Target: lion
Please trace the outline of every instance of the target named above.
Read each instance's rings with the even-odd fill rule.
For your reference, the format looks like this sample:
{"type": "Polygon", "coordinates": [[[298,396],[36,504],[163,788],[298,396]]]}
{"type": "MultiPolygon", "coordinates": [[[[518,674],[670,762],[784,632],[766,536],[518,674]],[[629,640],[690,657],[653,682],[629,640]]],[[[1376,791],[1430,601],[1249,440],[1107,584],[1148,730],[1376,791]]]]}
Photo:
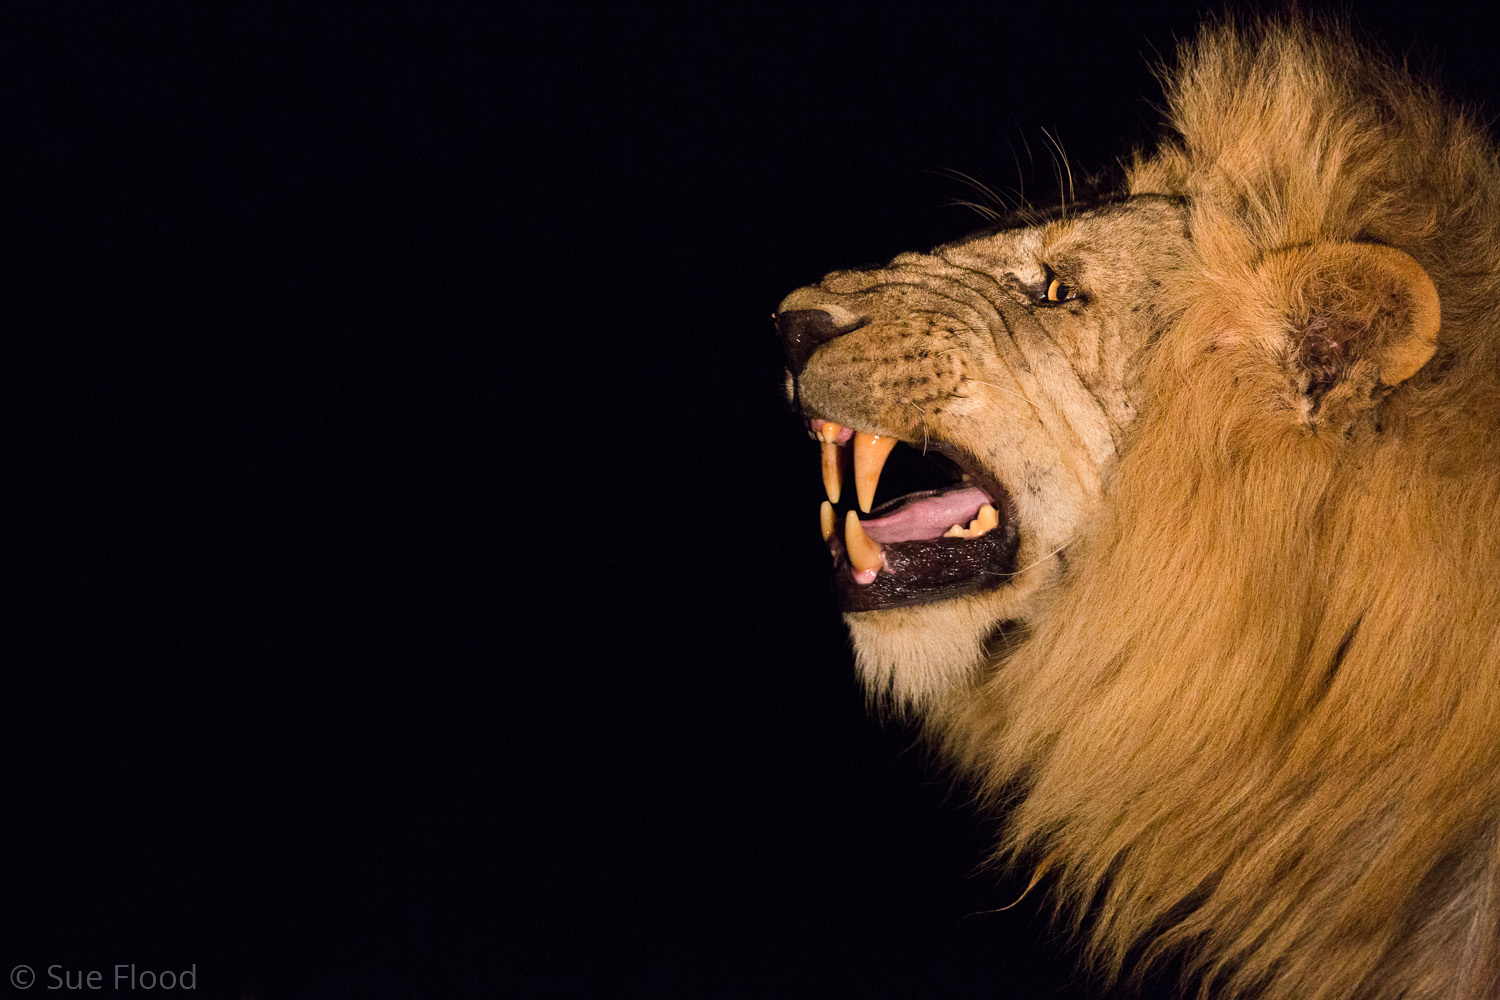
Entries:
{"type": "Polygon", "coordinates": [[[1495,145],[1467,113],[1336,23],[1289,18],[1208,24],[1166,75],[1167,135],[1131,160],[1120,188],[868,270],[836,272],[784,298],[775,319],[788,356],[788,393],[819,445],[825,492],[820,518],[862,678],[873,700],[913,717],[1002,822],[997,859],[1029,866],[1085,941],[1085,955],[1106,984],[1170,958],[1203,996],[1285,998],[1500,998],[1500,168],[1495,145]],[[935,477],[878,504],[883,470],[902,452],[927,455],[935,477]]]}

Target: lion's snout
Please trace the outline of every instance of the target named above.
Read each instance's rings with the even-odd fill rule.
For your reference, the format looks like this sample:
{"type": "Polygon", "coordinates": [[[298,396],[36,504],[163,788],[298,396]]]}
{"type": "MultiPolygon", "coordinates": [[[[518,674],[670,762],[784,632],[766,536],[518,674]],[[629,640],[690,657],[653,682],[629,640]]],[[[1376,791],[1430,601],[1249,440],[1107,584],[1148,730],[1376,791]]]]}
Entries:
{"type": "Polygon", "coordinates": [[[800,289],[785,298],[772,318],[786,355],[789,372],[795,377],[800,375],[813,353],[822,345],[861,328],[869,322],[868,317],[860,316],[843,307],[817,302],[809,294],[812,289],[800,289]]]}

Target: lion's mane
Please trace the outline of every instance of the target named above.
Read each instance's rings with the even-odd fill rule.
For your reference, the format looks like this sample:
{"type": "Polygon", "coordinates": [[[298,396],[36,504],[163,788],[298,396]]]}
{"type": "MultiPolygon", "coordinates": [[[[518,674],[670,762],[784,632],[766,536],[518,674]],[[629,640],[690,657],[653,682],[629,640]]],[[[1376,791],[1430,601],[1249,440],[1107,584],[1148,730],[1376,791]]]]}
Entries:
{"type": "Polygon", "coordinates": [[[1197,263],[1171,294],[1177,307],[1148,364],[1149,397],[1096,525],[1070,553],[1071,575],[1023,643],[949,719],[948,748],[977,775],[990,798],[1009,807],[1002,857],[1027,859],[1052,881],[1107,975],[1179,954],[1205,993],[1290,998],[1500,997],[1500,178],[1494,146],[1472,119],[1338,29],[1291,20],[1253,26],[1218,23],[1185,48],[1167,86],[1173,137],[1134,164],[1131,189],[1189,195],[1197,263]],[[1382,244],[1408,253],[1429,273],[1443,304],[1437,355],[1359,420],[1310,420],[1288,405],[1260,332],[1276,318],[1251,291],[1264,255],[1287,248],[1349,242],[1382,244]]]}

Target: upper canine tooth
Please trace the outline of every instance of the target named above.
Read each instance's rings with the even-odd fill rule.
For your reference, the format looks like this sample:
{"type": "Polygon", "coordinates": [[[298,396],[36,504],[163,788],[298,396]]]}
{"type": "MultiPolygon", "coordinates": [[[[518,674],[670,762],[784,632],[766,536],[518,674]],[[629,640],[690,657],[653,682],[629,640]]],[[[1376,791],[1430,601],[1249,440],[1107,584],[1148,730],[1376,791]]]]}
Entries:
{"type": "Polygon", "coordinates": [[[866,513],[870,512],[882,468],[890,452],[897,442],[896,438],[877,435],[859,431],[853,437],[854,472],[859,508],[866,513]]]}
{"type": "Polygon", "coordinates": [[[823,501],[820,508],[820,523],[823,540],[827,542],[833,535],[836,527],[834,509],[832,503],[828,501],[823,501]]]}
{"type": "Polygon", "coordinates": [[[873,582],[878,570],[882,565],[881,546],[870,538],[863,529],[856,512],[851,510],[847,512],[845,524],[845,545],[853,571],[854,578],[857,583],[866,584],[873,582]]]}
{"type": "Polygon", "coordinates": [[[823,483],[829,503],[838,503],[841,494],[842,482],[842,462],[841,449],[838,444],[825,439],[821,444],[821,466],[823,483]]]}

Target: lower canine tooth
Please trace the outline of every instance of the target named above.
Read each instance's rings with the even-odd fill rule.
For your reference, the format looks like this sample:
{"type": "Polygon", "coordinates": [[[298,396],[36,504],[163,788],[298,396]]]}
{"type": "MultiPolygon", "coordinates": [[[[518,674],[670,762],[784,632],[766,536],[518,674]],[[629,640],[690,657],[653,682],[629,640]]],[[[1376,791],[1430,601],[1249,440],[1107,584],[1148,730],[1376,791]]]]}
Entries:
{"type": "Polygon", "coordinates": [[[846,516],[844,541],[854,573],[856,582],[865,583],[872,582],[877,571],[882,566],[881,546],[866,535],[855,511],[849,511],[846,516]]]}
{"type": "Polygon", "coordinates": [[[836,525],[833,504],[825,500],[820,506],[820,523],[823,540],[827,542],[833,536],[836,525]]]}
{"type": "Polygon", "coordinates": [[[826,495],[830,503],[837,503],[841,495],[842,479],[840,445],[825,440],[821,445],[822,477],[826,495]]]}
{"type": "Polygon", "coordinates": [[[871,434],[866,432],[857,432],[853,439],[854,473],[859,508],[866,513],[870,512],[880,475],[887,458],[897,442],[896,438],[871,434]]]}

